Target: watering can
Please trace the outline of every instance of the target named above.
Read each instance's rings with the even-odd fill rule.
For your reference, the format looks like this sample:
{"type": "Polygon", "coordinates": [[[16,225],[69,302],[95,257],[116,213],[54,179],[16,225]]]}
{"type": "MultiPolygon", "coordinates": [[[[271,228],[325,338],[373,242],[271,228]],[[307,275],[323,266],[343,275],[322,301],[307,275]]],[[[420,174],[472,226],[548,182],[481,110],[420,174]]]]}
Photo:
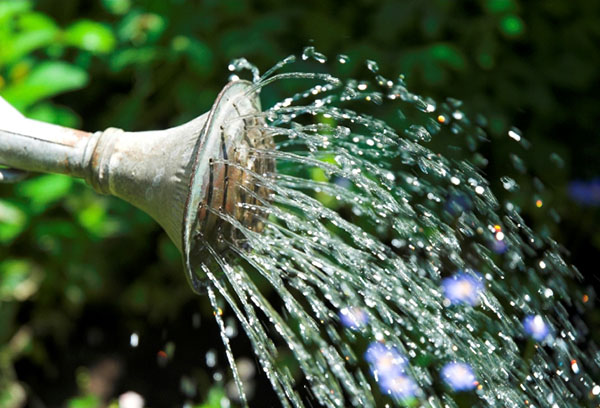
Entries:
{"type": "Polygon", "coordinates": [[[222,222],[214,210],[223,212],[243,221],[245,214],[237,204],[248,197],[240,197],[240,184],[250,184],[245,173],[273,171],[274,164],[248,152],[253,148],[270,146],[270,138],[265,135],[259,97],[251,83],[246,81],[234,81],[225,86],[216,99],[210,111],[182,125],[164,130],[129,132],[114,128],[92,133],[27,119],[0,97],[0,166],[0,182],[14,182],[23,178],[27,172],[59,173],[83,179],[99,193],[114,195],[132,204],[147,213],[159,223],[182,254],[189,283],[196,292],[202,292],[202,280],[194,273],[193,266],[202,252],[200,248],[209,241],[222,222]],[[230,161],[237,166],[226,165],[230,161]]]}

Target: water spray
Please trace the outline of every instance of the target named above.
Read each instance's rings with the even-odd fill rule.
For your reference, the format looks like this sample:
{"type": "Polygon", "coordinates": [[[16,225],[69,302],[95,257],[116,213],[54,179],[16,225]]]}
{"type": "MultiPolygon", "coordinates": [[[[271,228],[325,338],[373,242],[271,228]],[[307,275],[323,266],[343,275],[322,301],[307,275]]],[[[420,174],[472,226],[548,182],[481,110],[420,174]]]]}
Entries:
{"type": "Polygon", "coordinates": [[[271,142],[260,130],[260,102],[257,92],[252,92],[250,82],[236,81],[228,84],[218,95],[211,110],[182,125],[165,130],[128,132],[115,128],[93,133],[50,124],[26,118],[0,97],[0,164],[8,167],[0,169],[0,182],[15,182],[25,178],[26,172],[59,173],[83,179],[98,192],[119,197],[149,214],[159,223],[182,254],[189,283],[196,292],[202,291],[202,284],[192,269],[195,257],[201,257],[204,241],[215,240],[215,234],[225,228],[208,208],[215,208],[233,216],[250,226],[254,221],[236,204],[242,200],[247,202],[249,197],[240,197],[241,190],[229,186],[246,184],[243,169],[261,172],[272,169],[272,161],[247,154],[249,148],[268,146],[271,142]],[[239,164],[239,168],[214,164],[218,160],[231,160],[239,164]]]}
{"type": "MultiPolygon", "coordinates": [[[[236,81],[226,86],[209,112],[181,126],[166,130],[130,133],[115,128],[93,134],[28,120],[0,99],[0,162],[11,169],[0,169],[0,180],[17,181],[28,171],[61,173],[85,179],[98,193],[117,195],[153,216],[183,254],[188,280],[196,292],[206,289],[243,407],[248,406],[225,326],[225,317],[236,317],[283,407],[323,406],[327,407],[434,406],[578,406],[595,403],[600,387],[586,372],[589,358],[579,347],[584,333],[562,304],[585,306],[567,288],[575,272],[563,258],[561,245],[527,226],[518,207],[509,199],[499,202],[483,173],[486,165],[476,158],[477,144],[487,139],[481,125],[467,117],[456,99],[440,103],[408,92],[403,79],[384,79],[373,60],[365,64],[376,81],[341,80],[327,73],[277,72],[296,61],[291,55],[263,74],[245,59],[233,60],[229,71],[250,71],[254,82],[236,81]],[[260,107],[257,90],[278,80],[309,81],[308,86],[266,109],[260,107]],[[465,153],[464,159],[451,159],[427,146],[434,135],[447,143],[452,154],[465,153]],[[360,112],[386,104],[394,111],[395,124],[360,112]],[[286,347],[298,365],[296,374],[281,361],[286,347]]],[[[307,46],[301,60],[324,64],[328,58],[307,46]]],[[[524,144],[522,136],[509,133],[510,143],[524,144]]],[[[349,57],[337,56],[336,62],[345,65],[349,57]]]]}

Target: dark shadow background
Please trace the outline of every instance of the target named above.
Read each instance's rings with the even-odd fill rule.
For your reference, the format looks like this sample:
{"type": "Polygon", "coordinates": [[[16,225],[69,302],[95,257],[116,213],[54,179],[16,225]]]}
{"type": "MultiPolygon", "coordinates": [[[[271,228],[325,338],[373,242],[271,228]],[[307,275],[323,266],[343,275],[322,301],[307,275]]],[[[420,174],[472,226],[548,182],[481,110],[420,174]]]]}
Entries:
{"type": "MultiPolygon", "coordinates": [[[[26,32],[41,32],[42,23],[24,15],[45,15],[58,27],[51,39],[10,60],[0,51],[0,95],[25,82],[39,61],[61,60],[88,74],[81,84],[18,106],[29,116],[90,130],[113,126],[131,130],[159,129],[182,123],[209,109],[217,93],[227,81],[229,60],[244,56],[263,70],[309,44],[331,57],[340,53],[349,55],[348,74],[362,70],[364,59],[378,60],[382,75],[393,78],[402,73],[412,91],[441,101],[450,96],[464,101],[465,111],[486,116],[491,140],[503,140],[514,125],[533,146],[521,154],[529,169],[521,181],[518,202],[535,228],[550,228],[552,235],[570,251],[568,258],[581,272],[590,340],[600,342],[600,315],[595,294],[600,285],[597,269],[600,244],[600,140],[598,125],[600,118],[600,3],[595,1],[443,0],[359,0],[355,1],[209,0],[200,1],[160,0],[39,0],[11,18],[14,29],[12,41],[26,32]],[[535,208],[533,179],[547,187],[540,197],[545,206],[535,208]],[[81,35],[73,34],[73,24],[84,21],[102,22],[102,27],[85,26],[81,35]],[[86,44],[85,29],[100,39],[86,44]],[[559,219],[557,227],[545,222],[559,219]]],[[[115,199],[99,197],[81,183],[52,176],[12,186],[0,186],[0,197],[21,221],[11,223],[0,214],[0,273],[30,283],[22,296],[13,296],[6,277],[0,296],[0,375],[8,385],[19,379],[30,396],[29,407],[62,406],[70,399],[95,392],[110,401],[126,390],[136,390],[155,406],[180,406],[186,401],[202,403],[213,389],[213,400],[223,393],[219,373],[228,378],[226,361],[207,300],[193,296],[185,281],[177,251],[149,217],[115,199]],[[205,356],[211,348],[219,355],[216,367],[208,367],[205,356]],[[139,334],[139,347],[130,346],[131,333],[139,334]],[[100,385],[110,388],[96,392],[100,385]]],[[[490,162],[486,170],[488,180],[499,180],[509,166],[508,153],[501,142],[484,153],[490,162]]],[[[258,394],[251,406],[278,406],[265,379],[256,378],[258,394]]],[[[255,361],[243,334],[232,341],[238,355],[255,361]]],[[[267,106],[280,96],[275,92],[263,95],[267,106]]],[[[96,400],[80,398],[77,406],[95,406],[96,400]]],[[[5,35],[1,48],[12,38],[5,35]]]]}

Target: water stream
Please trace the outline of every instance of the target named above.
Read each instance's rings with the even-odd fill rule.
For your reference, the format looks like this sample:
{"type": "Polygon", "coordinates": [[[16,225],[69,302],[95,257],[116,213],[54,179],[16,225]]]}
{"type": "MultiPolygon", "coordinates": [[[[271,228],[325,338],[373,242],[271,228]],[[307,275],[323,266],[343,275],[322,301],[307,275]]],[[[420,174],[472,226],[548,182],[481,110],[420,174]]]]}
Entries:
{"type": "MultiPolygon", "coordinates": [[[[223,318],[234,315],[254,347],[257,359],[284,407],[324,406],[328,407],[425,406],[559,407],[597,405],[599,388],[585,371],[598,365],[600,355],[585,354],[578,347],[587,332],[574,312],[584,306],[579,293],[570,289],[577,273],[563,257],[564,250],[549,235],[527,227],[517,203],[497,199],[484,175],[485,161],[478,148],[489,142],[480,120],[470,120],[456,100],[437,103],[409,92],[401,78],[382,78],[374,61],[365,62],[366,80],[342,79],[329,74],[331,66],[347,64],[351,59],[342,55],[330,60],[309,46],[300,57],[288,57],[263,75],[245,59],[233,61],[229,67],[235,76],[250,72],[256,93],[275,83],[289,83],[290,96],[265,109],[260,120],[253,122],[259,136],[275,142],[274,146],[247,148],[239,153],[273,164],[262,169],[241,165],[234,159],[212,163],[241,171],[245,177],[233,186],[243,198],[236,217],[217,208],[206,209],[220,217],[225,225],[214,242],[204,248],[212,259],[198,265],[198,276],[205,281],[240,395],[244,395],[223,318]],[[389,124],[376,117],[392,112],[396,119],[389,124]],[[318,73],[307,72],[308,63],[322,66],[318,73]],[[284,362],[281,356],[292,352],[295,364],[284,362]]],[[[522,135],[514,128],[505,137],[519,149],[528,147],[522,135]]],[[[500,181],[508,193],[519,188],[510,173],[500,181]]],[[[522,174],[523,164],[516,155],[512,160],[515,174],[522,174]]],[[[532,193],[538,208],[545,204],[532,193]]]]}

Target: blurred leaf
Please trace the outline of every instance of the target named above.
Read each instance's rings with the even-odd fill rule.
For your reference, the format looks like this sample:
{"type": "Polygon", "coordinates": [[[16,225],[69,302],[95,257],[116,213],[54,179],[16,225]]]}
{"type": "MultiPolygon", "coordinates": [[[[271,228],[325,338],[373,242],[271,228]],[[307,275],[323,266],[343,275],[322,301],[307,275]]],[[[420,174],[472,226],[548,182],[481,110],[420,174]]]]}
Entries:
{"type": "Polygon", "coordinates": [[[58,28],[52,20],[40,13],[28,13],[19,19],[21,31],[13,35],[12,38],[0,47],[0,64],[10,64],[15,62],[35,50],[52,44],[55,40],[58,28]]]}
{"type": "Polygon", "coordinates": [[[52,174],[50,175],[43,175],[26,181],[21,183],[17,186],[17,191],[20,196],[30,200],[30,207],[33,211],[40,212],[46,209],[52,203],[66,196],[74,182],[72,178],[65,176],[52,174]]]}
{"type": "Polygon", "coordinates": [[[123,19],[117,31],[118,35],[121,40],[130,41],[135,44],[139,45],[148,42],[155,42],[162,34],[166,26],[166,22],[165,18],[157,14],[151,13],[142,13],[138,11],[127,14],[123,19]]]}
{"type": "Polygon", "coordinates": [[[107,215],[106,210],[99,201],[95,201],[77,212],[77,217],[80,224],[89,232],[93,235],[99,237],[105,237],[110,235],[119,229],[118,223],[116,224],[107,222],[107,215]]]}
{"type": "Polygon", "coordinates": [[[187,49],[187,52],[191,62],[196,71],[201,73],[206,74],[211,72],[214,64],[213,57],[213,53],[210,47],[204,43],[198,40],[192,39],[187,49]]]}
{"type": "Polygon", "coordinates": [[[113,71],[120,71],[130,66],[138,65],[144,65],[148,64],[154,60],[160,55],[158,51],[155,47],[142,47],[138,48],[130,48],[113,53],[110,59],[110,66],[113,71]]]}
{"type": "Polygon", "coordinates": [[[70,109],[47,102],[38,104],[28,111],[26,115],[28,118],[40,121],[56,124],[62,126],[74,128],[78,128],[81,122],[78,116],[72,111],[70,109]]]}
{"type": "Polygon", "coordinates": [[[516,11],[516,5],[513,0],[487,0],[486,5],[487,9],[492,13],[497,14],[505,12],[516,11]]]}
{"type": "Polygon", "coordinates": [[[40,280],[40,274],[36,272],[31,262],[27,260],[19,260],[11,259],[0,262],[0,300],[9,300],[14,299],[22,301],[28,298],[36,292],[39,286],[40,280]]]}
{"type": "Polygon", "coordinates": [[[110,12],[114,14],[121,15],[127,13],[131,7],[131,0],[102,0],[103,6],[110,12]]]}
{"type": "Polygon", "coordinates": [[[183,54],[188,58],[192,66],[196,72],[205,75],[210,74],[214,67],[214,58],[212,50],[209,46],[202,42],[192,38],[181,36],[177,36],[172,42],[172,46],[174,50],[183,54]]]}
{"type": "Polygon", "coordinates": [[[225,393],[223,389],[219,387],[214,387],[210,389],[206,402],[202,404],[195,407],[196,408],[222,408],[221,401],[225,397],[225,393]]]}
{"type": "Polygon", "coordinates": [[[54,61],[50,61],[37,64],[23,82],[12,85],[6,87],[1,93],[4,98],[18,109],[22,110],[41,100],[58,94],[64,92],[81,88],[88,82],[88,75],[86,71],[76,66],[62,62],[54,61]]]}
{"type": "Polygon", "coordinates": [[[103,24],[87,20],[80,20],[65,30],[65,40],[67,44],[95,53],[107,53],[113,50],[116,42],[115,38],[113,35],[112,31],[103,24]]]}
{"type": "Polygon", "coordinates": [[[26,392],[20,384],[16,382],[11,382],[4,385],[0,390],[0,407],[7,408],[19,408],[23,406],[26,400],[26,392]]]}
{"type": "Polygon", "coordinates": [[[508,15],[501,19],[500,26],[502,32],[506,35],[510,37],[516,37],[522,34],[524,30],[524,22],[517,16],[513,15],[508,15]]]}
{"type": "Polygon", "coordinates": [[[314,167],[310,169],[310,176],[312,180],[319,182],[327,182],[329,181],[329,177],[325,174],[324,170],[319,167],[314,167]]]}
{"type": "Polygon", "coordinates": [[[87,396],[70,399],[68,403],[68,408],[96,408],[101,406],[101,402],[97,396],[91,395],[87,395],[87,396]]]}
{"type": "Polygon", "coordinates": [[[16,63],[8,69],[8,73],[7,77],[9,82],[18,83],[23,81],[29,74],[33,67],[34,63],[31,59],[27,58],[23,58],[23,59],[16,63]]]}
{"type": "Polygon", "coordinates": [[[0,200],[0,242],[7,243],[11,241],[15,238],[25,229],[28,219],[26,213],[17,206],[5,200],[0,200]]]}
{"type": "Polygon", "coordinates": [[[428,51],[430,56],[435,60],[442,62],[451,67],[458,70],[462,70],[466,67],[466,62],[465,58],[462,53],[458,48],[453,45],[447,44],[435,44],[430,47],[428,51]]]}
{"type": "Polygon", "coordinates": [[[58,30],[58,27],[54,21],[49,17],[44,14],[37,12],[28,12],[19,17],[19,28],[23,31],[49,30],[54,31],[58,30]]]}
{"type": "Polygon", "coordinates": [[[13,0],[9,1],[0,1],[0,23],[4,23],[4,21],[9,19],[16,15],[24,12],[29,10],[32,6],[31,1],[25,0],[13,0]]]}

